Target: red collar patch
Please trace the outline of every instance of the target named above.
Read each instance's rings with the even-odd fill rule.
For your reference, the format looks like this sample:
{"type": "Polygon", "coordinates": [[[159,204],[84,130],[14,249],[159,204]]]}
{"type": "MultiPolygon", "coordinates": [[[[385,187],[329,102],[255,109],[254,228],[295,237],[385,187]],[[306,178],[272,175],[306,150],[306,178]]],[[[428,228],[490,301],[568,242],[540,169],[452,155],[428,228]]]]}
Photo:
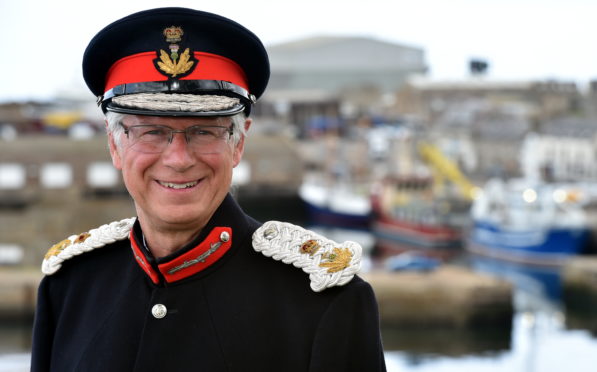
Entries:
{"type": "MultiPolygon", "coordinates": [[[[167,282],[170,283],[187,278],[207,268],[220,259],[230,248],[232,243],[231,228],[227,227],[216,227],[210,233],[205,240],[189,251],[171,261],[158,265],[159,271],[167,282]]],[[[158,274],[145,258],[145,257],[132,235],[131,229],[130,241],[137,262],[155,284],[158,284],[160,280],[158,274]]]]}
{"type": "Polygon", "coordinates": [[[134,229],[130,229],[129,238],[135,259],[141,268],[150,278],[154,284],[158,284],[160,280],[158,275],[156,271],[152,267],[149,262],[148,263],[144,254],[137,244],[134,235],[134,229]]]}

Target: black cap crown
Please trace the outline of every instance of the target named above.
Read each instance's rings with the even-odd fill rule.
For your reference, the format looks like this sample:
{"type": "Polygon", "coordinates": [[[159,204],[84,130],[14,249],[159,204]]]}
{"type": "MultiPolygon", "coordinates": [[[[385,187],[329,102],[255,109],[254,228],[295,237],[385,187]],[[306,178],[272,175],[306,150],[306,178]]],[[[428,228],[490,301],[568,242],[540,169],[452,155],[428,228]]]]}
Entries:
{"type": "Polygon", "coordinates": [[[209,116],[231,115],[244,110],[248,113],[252,103],[263,94],[269,79],[269,62],[266,50],[260,40],[250,31],[236,22],[215,14],[184,8],[158,8],[132,14],[108,25],[90,41],[83,58],[83,76],[90,90],[97,96],[104,110],[126,113],[146,115],[209,116]]]}

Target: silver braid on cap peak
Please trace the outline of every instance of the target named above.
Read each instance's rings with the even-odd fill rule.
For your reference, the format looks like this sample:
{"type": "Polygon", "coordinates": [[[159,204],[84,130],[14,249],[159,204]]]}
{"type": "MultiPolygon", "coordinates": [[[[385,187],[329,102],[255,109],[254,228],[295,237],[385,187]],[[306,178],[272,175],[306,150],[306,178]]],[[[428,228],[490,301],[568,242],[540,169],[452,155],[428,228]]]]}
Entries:
{"type": "Polygon", "coordinates": [[[138,93],[114,97],[111,101],[117,105],[126,108],[132,108],[156,111],[204,112],[217,111],[231,109],[240,103],[240,99],[226,96],[216,95],[175,94],[159,93],[138,93]]]}

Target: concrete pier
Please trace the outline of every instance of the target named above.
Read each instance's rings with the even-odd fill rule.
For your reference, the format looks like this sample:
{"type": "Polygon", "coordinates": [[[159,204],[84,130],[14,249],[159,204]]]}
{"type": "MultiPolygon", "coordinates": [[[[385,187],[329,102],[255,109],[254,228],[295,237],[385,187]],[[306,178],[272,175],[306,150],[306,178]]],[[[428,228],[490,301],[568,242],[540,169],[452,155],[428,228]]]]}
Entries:
{"type": "Polygon", "coordinates": [[[433,327],[449,328],[486,327],[504,327],[510,330],[513,314],[512,285],[504,281],[487,275],[479,274],[465,268],[453,266],[443,266],[431,272],[371,272],[362,276],[374,287],[379,305],[381,321],[384,326],[407,328],[433,327]]]}
{"type": "Polygon", "coordinates": [[[564,266],[562,272],[562,278],[563,296],[567,311],[586,312],[594,312],[597,308],[597,256],[579,256],[568,261],[564,266]]]}
{"type": "Polygon", "coordinates": [[[567,262],[562,270],[562,288],[563,298],[566,314],[566,327],[570,329],[579,329],[588,330],[597,338],[597,318],[594,316],[597,311],[597,256],[579,256],[567,262]]]}

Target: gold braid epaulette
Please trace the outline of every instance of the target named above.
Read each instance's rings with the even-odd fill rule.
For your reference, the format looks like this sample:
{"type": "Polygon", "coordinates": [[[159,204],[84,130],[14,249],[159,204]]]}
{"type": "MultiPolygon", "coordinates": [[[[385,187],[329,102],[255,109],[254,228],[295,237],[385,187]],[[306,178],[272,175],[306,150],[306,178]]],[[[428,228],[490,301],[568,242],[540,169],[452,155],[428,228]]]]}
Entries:
{"type": "Polygon", "coordinates": [[[330,287],[344,285],[351,281],[360,268],[362,249],[358,243],[349,241],[339,244],[316,233],[298,226],[288,223],[276,221],[268,221],[253,233],[253,248],[266,256],[300,268],[309,275],[311,281],[310,285],[313,291],[318,292],[330,287]]]}
{"type": "Polygon", "coordinates": [[[63,262],[77,255],[99,248],[116,241],[128,238],[131,229],[136,219],[137,218],[129,218],[103,225],[88,232],[70,236],[50,248],[46,254],[42,263],[42,272],[47,275],[53,274],[59,270],[63,262]]]}

